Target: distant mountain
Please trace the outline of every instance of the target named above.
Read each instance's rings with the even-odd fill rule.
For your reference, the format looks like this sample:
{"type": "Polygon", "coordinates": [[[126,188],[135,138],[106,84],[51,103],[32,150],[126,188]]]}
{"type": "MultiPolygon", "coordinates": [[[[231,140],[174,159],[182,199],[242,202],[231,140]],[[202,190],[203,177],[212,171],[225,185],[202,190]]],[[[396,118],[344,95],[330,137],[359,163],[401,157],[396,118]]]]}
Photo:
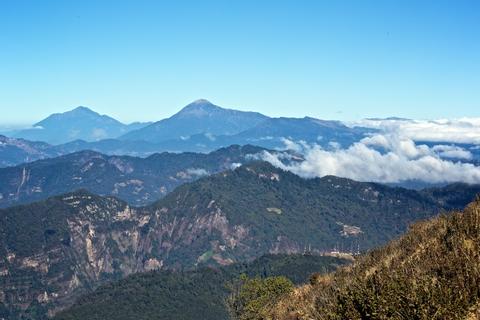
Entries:
{"type": "Polygon", "coordinates": [[[480,315],[480,297],[478,284],[480,283],[480,200],[476,200],[463,211],[441,216],[413,225],[405,235],[382,248],[377,249],[356,261],[353,265],[326,276],[319,275],[315,280],[295,290],[292,294],[285,297],[277,304],[263,307],[262,319],[288,320],[293,319],[449,319],[477,320],[480,315]]]}
{"type": "Polygon", "coordinates": [[[53,144],[59,144],[68,142],[79,139],[87,141],[97,141],[103,139],[118,137],[132,130],[138,129],[148,124],[135,123],[131,125],[124,124],[108,116],[99,114],[86,107],[78,107],[70,111],[53,114],[41,121],[33,125],[33,128],[22,130],[16,133],[14,137],[37,141],[41,141],[53,144]]]}
{"type": "Polygon", "coordinates": [[[90,151],[82,151],[55,158],[48,159],[6,168],[0,168],[0,207],[41,200],[51,196],[66,193],[82,188],[101,195],[109,195],[116,196],[128,202],[132,205],[145,205],[161,198],[181,184],[195,180],[204,176],[227,170],[252,161],[252,157],[266,149],[252,146],[230,146],[208,154],[194,153],[183,153],[179,154],[169,153],[155,154],[147,158],[138,158],[126,156],[109,156],[90,151]]]}
{"type": "Polygon", "coordinates": [[[108,320],[150,320],[157,319],[198,320],[200,314],[202,320],[230,320],[225,301],[231,291],[228,287],[243,274],[253,277],[263,278],[273,276],[284,276],[296,284],[307,281],[309,274],[321,272],[325,273],[334,271],[338,266],[349,263],[349,260],[328,256],[294,254],[292,255],[267,255],[248,263],[239,263],[226,267],[216,269],[206,268],[184,272],[158,271],[133,275],[123,280],[105,285],[99,288],[93,293],[81,297],[72,307],[56,316],[55,320],[108,320]]]}
{"type": "Polygon", "coordinates": [[[11,138],[0,135],[0,168],[3,167],[12,166],[21,163],[28,162],[60,155],[62,153],[52,149],[51,145],[41,142],[34,142],[22,139],[11,138]]]}
{"type": "Polygon", "coordinates": [[[171,117],[154,123],[144,128],[130,132],[122,136],[120,139],[133,141],[138,140],[156,143],[171,140],[179,140],[186,139],[193,135],[200,134],[205,134],[213,136],[220,135],[230,135],[238,133],[252,127],[269,118],[257,112],[247,112],[222,108],[213,104],[206,100],[201,99],[195,101],[188,105],[171,117]]]}
{"type": "Polygon", "coordinates": [[[145,157],[149,156],[155,153],[167,151],[164,146],[142,141],[123,141],[115,139],[105,139],[95,142],[89,142],[82,140],[77,140],[58,145],[53,145],[43,142],[35,142],[23,139],[10,138],[0,135],[0,168],[5,167],[13,166],[34,161],[82,151],[93,151],[109,155],[145,157]]]}
{"type": "Polygon", "coordinates": [[[367,118],[364,120],[380,121],[384,120],[397,121],[412,121],[412,119],[399,117],[392,116],[390,117],[381,118],[375,117],[371,118],[367,118]]]}
{"type": "Polygon", "coordinates": [[[225,143],[229,142],[241,144],[253,144],[268,148],[276,148],[285,147],[284,139],[288,139],[296,142],[301,141],[318,144],[326,148],[331,148],[332,144],[337,147],[347,147],[353,143],[361,139],[369,132],[373,132],[373,130],[359,127],[351,128],[346,126],[339,121],[330,121],[317,119],[308,117],[302,118],[271,118],[266,120],[251,128],[230,137],[219,137],[219,140],[225,143]]]}
{"type": "Polygon", "coordinates": [[[151,143],[143,141],[124,141],[116,139],[104,139],[96,142],[89,142],[82,140],[77,140],[67,143],[59,145],[53,147],[56,151],[62,154],[67,154],[82,151],[90,150],[109,155],[146,157],[155,153],[167,151],[161,146],[151,143]]]}
{"type": "Polygon", "coordinates": [[[250,260],[267,253],[301,253],[307,249],[313,253],[336,251],[353,252],[370,249],[402,234],[411,222],[436,215],[442,210],[462,205],[467,198],[473,199],[480,186],[455,185],[459,193],[445,194],[438,190],[434,192],[421,192],[332,177],[306,180],[260,161],[220,173],[180,186],[161,200],[149,206],[134,209],[118,199],[101,197],[85,191],[71,193],[28,205],[0,209],[0,256],[5,257],[0,262],[1,312],[27,315],[36,312],[52,312],[73,303],[75,298],[107,281],[121,278],[130,274],[160,268],[177,269],[206,265],[219,266],[250,260]]]}
{"type": "MultiPolygon", "coordinates": [[[[155,149],[177,152],[187,151],[206,152],[230,145],[234,144],[245,145],[250,144],[260,146],[266,148],[286,148],[285,140],[291,140],[295,142],[303,141],[312,144],[316,144],[326,148],[347,147],[353,143],[365,137],[367,133],[375,132],[375,129],[370,129],[358,127],[348,127],[337,121],[329,121],[306,117],[304,118],[268,118],[261,121],[247,129],[235,134],[224,134],[218,135],[210,132],[206,133],[200,133],[174,138],[166,139],[163,141],[155,143],[155,149]]],[[[135,131],[125,136],[132,135],[139,131],[135,131]]],[[[149,127],[142,129],[146,131],[149,127]]],[[[153,132],[149,135],[155,136],[153,132]]]]}
{"type": "Polygon", "coordinates": [[[17,132],[15,136],[36,141],[46,141],[53,145],[42,145],[42,152],[31,152],[31,157],[20,157],[9,149],[0,155],[0,167],[14,165],[29,161],[86,150],[90,150],[110,155],[126,155],[144,157],[160,152],[209,152],[235,144],[242,145],[255,145],[266,148],[285,148],[285,140],[300,141],[320,145],[326,149],[349,146],[375,130],[358,127],[349,128],[338,121],[328,121],[311,118],[270,118],[259,113],[225,109],[215,105],[206,100],[196,100],[171,117],[154,123],[133,123],[127,126],[108,116],[103,116],[84,107],[79,107],[71,111],[53,115],[34,125],[35,128],[17,132]]]}

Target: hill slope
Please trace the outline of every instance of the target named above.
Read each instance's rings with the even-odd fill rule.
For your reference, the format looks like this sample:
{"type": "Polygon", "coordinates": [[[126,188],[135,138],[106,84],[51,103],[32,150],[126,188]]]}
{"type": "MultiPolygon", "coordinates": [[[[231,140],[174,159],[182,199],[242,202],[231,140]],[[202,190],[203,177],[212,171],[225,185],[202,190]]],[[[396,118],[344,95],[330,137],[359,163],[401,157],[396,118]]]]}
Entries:
{"type": "Polygon", "coordinates": [[[285,276],[295,283],[306,281],[305,275],[315,271],[328,272],[335,270],[337,266],[345,264],[348,260],[333,257],[294,255],[267,255],[247,264],[237,264],[217,269],[203,268],[193,271],[181,272],[159,271],[134,275],[118,282],[114,282],[98,288],[94,293],[83,296],[72,307],[56,316],[56,320],[99,319],[121,320],[136,319],[158,319],[197,320],[200,314],[202,320],[225,320],[229,319],[225,304],[225,300],[229,292],[228,284],[243,274],[253,277],[285,276]]]}
{"type": "Polygon", "coordinates": [[[180,269],[201,265],[225,265],[252,259],[267,253],[289,253],[302,252],[308,247],[312,252],[347,251],[353,252],[380,245],[404,232],[408,224],[416,220],[428,218],[442,210],[460,205],[469,193],[472,199],[479,190],[478,186],[457,185],[464,192],[448,197],[437,191],[438,198],[427,192],[414,191],[332,177],[306,180],[265,163],[253,163],[236,169],[211,176],[180,186],[161,200],[147,207],[133,208],[118,199],[101,197],[82,191],[56,197],[37,203],[0,210],[0,270],[1,278],[0,295],[10,310],[26,312],[32,308],[43,308],[53,311],[70,304],[77,297],[102,283],[134,273],[160,268],[180,269]]]}
{"type": "MultiPolygon", "coordinates": [[[[240,132],[233,134],[213,134],[208,131],[197,130],[197,134],[173,137],[161,141],[157,139],[155,145],[157,149],[161,150],[176,151],[187,151],[206,152],[233,144],[245,145],[250,144],[266,148],[285,148],[285,139],[289,139],[295,141],[304,141],[311,144],[318,144],[327,149],[332,148],[332,144],[345,147],[363,138],[367,132],[372,132],[375,130],[357,127],[353,128],[348,127],[337,121],[327,121],[307,117],[303,118],[268,118],[257,123],[252,122],[250,127],[240,132]]],[[[94,148],[98,147],[98,143],[90,143],[89,145],[94,148]]],[[[132,132],[125,137],[133,136],[136,132],[132,132]]],[[[158,134],[152,132],[148,134],[155,136],[158,134]]],[[[145,131],[154,125],[140,130],[145,131]]],[[[162,135],[162,137],[169,137],[169,135],[162,135]]]]}
{"type": "Polygon", "coordinates": [[[148,204],[161,198],[181,184],[195,180],[206,175],[230,169],[235,166],[252,161],[249,157],[262,151],[263,149],[251,146],[231,146],[208,154],[188,153],[177,154],[169,153],[156,154],[146,158],[139,158],[124,156],[107,156],[96,152],[84,151],[60,157],[24,164],[14,167],[0,168],[0,207],[6,207],[11,205],[36,201],[55,195],[66,193],[82,188],[101,195],[109,195],[116,196],[136,206],[148,204]]]}
{"type": "Polygon", "coordinates": [[[10,166],[16,165],[20,163],[28,162],[60,155],[63,153],[53,149],[51,145],[43,142],[35,142],[22,139],[11,138],[1,135],[0,136],[0,168],[10,166]]]}
{"type": "MultiPolygon", "coordinates": [[[[197,100],[189,105],[173,116],[136,131],[129,132],[119,139],[130,141],[146,141],[155,145],[159,150],[176,151],[189,151],[206,152],[233,144],[245,145],[251,144],[267,148],[285,148],[284,139],[289,139],[319,144],[328,149],[332,142],[341,146],[348,146],[364,137],[367,132],[372,132],[376,130],[358,127],[350,128],[337,121],[327,121],[307,117],[303,118],[270,118],[258,113],[246,112],[220,108],[205,100],[197,100]]],[[[92,146],[97,147],[98,144],[93,143],[92,146]]]]}
{"type": "Polygon", "coordinates": [[[226,109],[219,107],[206,100],[201,99],[195,101],[188,105],[171,117],[154,123],[144,128],[130,132],[121,137],[122,140],[155,142],[156,143],[173,139],[178,140],[184,139],[196,134],[223,135],[228,135],[235,134],[254,126],[259,123],[268,118],[260,113],[252,112],[245,112],[236,110],[226,109]]]}
{"type": "Polygon", "coordinates": [[[271,118],[266,120],[251,128],[230,137],[218,137],[218,141],[242,144],[253,144],[269,148],[280,148],[285,146],[284,139],[288,139],[294,141],[304,141],[308,143],[317,144],[325,148],[331,148],[332,143],[342,147],[348,147],[353,143],[362,139],[367,132],[372,132],[375,130],[358,127],[352,128],[346,126],[339,121],[330,121],[317,119],[309,117],[299,118],[282,118],[271,118]]]}
{"type": "Polygon", "coordinates": [[[413,225],[406,235],[382,248],[373,251],[349,267],[328,276],[318,278],[316,283],[299,288],[293,295],[286,297],[283,301],[266,312],[265,318],[279,319],[434,319],[480,319],[480,268],[480,199],[461,212],[439,217],[413,225]]]}

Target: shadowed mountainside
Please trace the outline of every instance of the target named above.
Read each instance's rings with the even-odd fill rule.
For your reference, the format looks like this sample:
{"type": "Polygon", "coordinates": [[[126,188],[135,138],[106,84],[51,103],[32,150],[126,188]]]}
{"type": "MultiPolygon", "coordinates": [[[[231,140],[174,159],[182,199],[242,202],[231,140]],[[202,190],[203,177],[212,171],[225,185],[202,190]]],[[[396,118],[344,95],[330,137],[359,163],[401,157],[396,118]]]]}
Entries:
{"type": "Polygon", "coordinates": [[[125,156],[109,156],[90,151],[83,151],[55,158],[47,159],[21,165],[14,167],[0,168],[0,208],[18,204],[41,200],[51,196],[65,193],[80,189],[85,189],[100,195],[110,195],[118,197],[136,206],[149,204],[161,198],[181,184],[192,181],[204,176],[230,169],[245,163],[251,162],[253,156],[263,151],[264,149],[252,146],[231,146],[208,154],[194,153],[167,153],[155,154],[147,158],[140,158],[125,156]]]}
{"type": "Polygon", "coordinates": [[[285,276],[296,284],[307,280],[305,274],[316,272],[331,272],[339,266],[351,262],[344,259],[325,256],[299,255],[267,255],[259,258],[250,263],[239,263],[226,267],[216,269],[206,268],[186,272],[156,271],[148,273],[136,274],[118,282],[114,282],[101,287],[91,294],[81,297],[72,307],[56,316],[56,320],[73,320],[82,319],[96,320],[107,319],[116,320],[143,319],[147,320],[160,319],[196,320],[201,316],[201,320],[229,320],[225,300],[231,290],[231,283],[243,274],[253,277],[285,276]]]}
{"type": "Polygon", "coordinates": [[[227,265],[256,258],[267,253],[300,253],[307,249],[315,253],[335,251],[354,252],[378,246],[403,233],[411,222],[433,216],[442,210],[466,204],[461,202],[470,194],[472,199],[479,190],[478,186],[456,185],[465,190],[457,195],[414,191],[332,177],[306,180],[262,162],[257,162],[182,185],[158,202],[145,207],[133,208],[118,199],[97,196],[85,191],[79,191],[32,204],[0,210],[0,255],[4,257],[0,264],[2,301],[11,312],[27,313],[37,309],[55,311],[71,304],[75,298],[107,281],[121,278],[130,274],[161,268],[178,269],[204,265],[227,265]]]}

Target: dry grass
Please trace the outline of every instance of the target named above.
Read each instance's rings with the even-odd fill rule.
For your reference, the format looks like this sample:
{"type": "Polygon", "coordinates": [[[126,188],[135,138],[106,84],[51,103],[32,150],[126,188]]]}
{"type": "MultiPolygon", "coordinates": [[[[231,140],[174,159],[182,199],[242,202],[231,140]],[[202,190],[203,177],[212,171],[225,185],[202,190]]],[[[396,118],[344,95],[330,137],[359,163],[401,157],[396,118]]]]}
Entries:
{"type": "Polygon", "coordinates": [[[403,237],[382,248],[374,251],[356,261],[353,266],[343,268],[333,274],[315,277],[310,284],[298,288],[268,311],[266,319],[278,320],[335,319],[399,319],[444,320],[455,319],[480,320],[480,199],[466,207],[463,213],[457,212],[415,224],[403,237]]]}

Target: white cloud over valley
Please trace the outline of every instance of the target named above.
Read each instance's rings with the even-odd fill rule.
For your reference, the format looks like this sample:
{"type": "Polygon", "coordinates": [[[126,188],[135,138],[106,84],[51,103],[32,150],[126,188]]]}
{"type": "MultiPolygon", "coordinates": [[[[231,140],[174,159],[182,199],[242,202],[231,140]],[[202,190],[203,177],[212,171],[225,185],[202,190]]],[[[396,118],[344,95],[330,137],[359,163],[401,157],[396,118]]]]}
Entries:
{"type": "Polygon", "coordinates": [[[405,181],[418,180],[431,183],[444,183],[455,182],[480,183],[480,167],[459,160],[469,160],[472,156],[470,152],[460,147],[441,144],[432,147],[417,144],[409,137],[403,137],[395,133],[384,133],[365,138],[345,149],[338,149],[327,150],[317,145],[308,145],[286,140],[287,148],[303,155],[304,160],[286,164],[278,153],[265,152],[261,155],[262,159],[271,163],[276,166],[307,178],[320,177],[327,175],[333,175],[361,181],[371,181],[385,183],[396,183],[405,181]]]}
{"type": "Polygon", "coordinates": [[[415,141],[448,142],[455,143],[480,144],[480,118],[461,118],[457,119],[423,120],[395,119],[367,119],[347,124],[350,126],[358,126],[377,129],[384,133],[393,134],[409,138],[415,141]]]}

